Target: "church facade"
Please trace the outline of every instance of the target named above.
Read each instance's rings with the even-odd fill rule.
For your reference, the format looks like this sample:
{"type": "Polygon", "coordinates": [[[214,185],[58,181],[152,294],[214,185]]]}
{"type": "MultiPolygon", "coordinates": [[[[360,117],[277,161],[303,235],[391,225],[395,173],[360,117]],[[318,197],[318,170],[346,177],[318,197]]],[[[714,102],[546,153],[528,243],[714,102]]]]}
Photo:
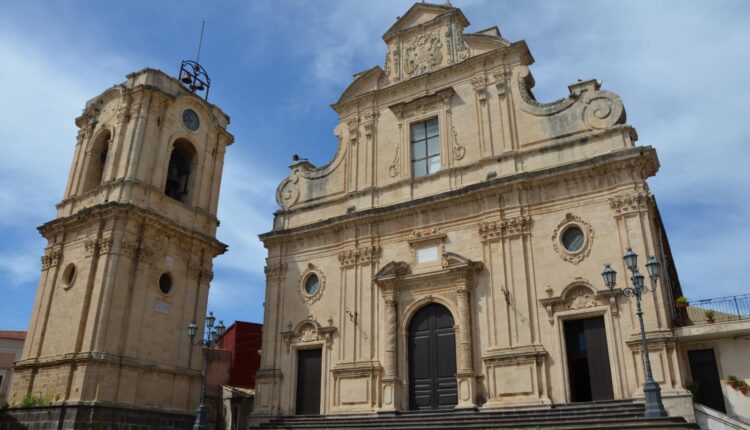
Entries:
{"type": "Polygon", "coordinates": [[[268,251],[261,369],[257,375],[255,414],[268,415],[373,413],[436,408],[490,408],[521,405],[542,405],[592,400],[642,398],[644,379],[635,302],[606,288],[600,275],[606,263],[620,273],[620,287],[628,286],[622,254],[630,247],[642,258],[654,255],[664,268],[655,293],[644,296],[643,307],[652,365],[669,415],[692,416],[692,402],[683,382],[671,325],[673,302],[680,290],[656,204],[646,181],[660,168],[655,148],[636,145],[637,133],[627,122],[622,100],[593,79],[570,84],[567,98],[544,104],[533,97],[532,56],[525,42],[507,42],[496,27],[468,34],[468,19],[452,5],[415,4],[382,36],[388,48],[385,63],[358,74],[333,107],[341,119],[333,131],[340,144],[331,162],[320,168],[297,156],[277,190],[278,209],[272,231],[260,236],[268,251]]]}

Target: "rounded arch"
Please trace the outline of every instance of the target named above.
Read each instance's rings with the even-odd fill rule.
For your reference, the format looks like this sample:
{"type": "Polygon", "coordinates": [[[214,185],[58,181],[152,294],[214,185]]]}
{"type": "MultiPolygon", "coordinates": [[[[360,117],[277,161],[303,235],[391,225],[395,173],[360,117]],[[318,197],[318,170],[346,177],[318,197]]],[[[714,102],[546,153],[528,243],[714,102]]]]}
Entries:
{"type": "Polygon", "coordinates": [[[105,178],[105,169],[110,150],[110,143],[113,137],[113,131],[108,127],[101,127],[94,135],[89,142],[85,160],[85,171],[82,184],[81,193],[85,193],[101,185],[105,178]]]}
{"type": "Polygon", "coordinates": [[[576,290],[580,287],[590,290],[592,294],[596,295],[597,291],[591,284],[588,280],[582,279],[578,279],[568,283],[562,290],[559,296],[564,300],[568,298],[572,292],[576,290]]]}
{"type": "Polygon", "coordinates": [[[201,119],[207,121],[214,126],[217,125],[214,116],[211,111],[211,109],[204,104],[202,99],[197,101],[193,94],[183,94],[177,96],[174,103],[175,111],[179,116],[183,111],[188,108],[195,110],[201,117],[201,119]]]}
{"type": "Polygon", "coordinates": [[[196,172],[198,164],[198,154],[195,146],[192,141],[184,137],[177,137],[169,147],[169,161],[167,166],[164,193],[169,197],[186,204],[190,203],[197,178],[196,172]]]}
{"type": "Polygon", "coordinates": [[[440,296],[430,296],[417,300],[406,307],[403,314],[404,328],[404,332],[408,333],[408,330],[411,324],[412,319],[417,312],[426,306],[432,304],[439,304],[446,308],[450,313],[455,323],[458,319],[458,310],[450,301],[440,296]]]}

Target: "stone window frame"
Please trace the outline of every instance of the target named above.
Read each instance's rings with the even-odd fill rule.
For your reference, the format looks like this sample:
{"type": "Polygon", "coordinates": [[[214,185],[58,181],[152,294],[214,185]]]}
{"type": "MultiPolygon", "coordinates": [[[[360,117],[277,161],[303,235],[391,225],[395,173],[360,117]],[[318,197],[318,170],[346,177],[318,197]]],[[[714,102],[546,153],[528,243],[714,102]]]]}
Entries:
{"type": "Polygon", "coordinates": [[[444,169],[443,162],[442,139],[440,114],[434,113],[434,114],[408,123],[409,158],[410,162],[410,171],[413,179],[417,179],[434,175],[444,169]],[[429,147],[428,142],[431,137],[438,139],[438,150],[437,154],[429,155],[429,147]],[[437,134],[433,136],[428,136],[427,131],[427,124],[433,121],[437,121],[437,134]],[[418,176],[414,167],[416,162],[424,161],[426,165],[425,173],[418,176]],[[424,130],[424,139],[413,140],[413,130],[417,127],[422,127],[424,130]],[[414,152],[414,145],[423,142],[425,146],[425,151],[416,158],[414,152]],[[430,160],[437,157],[439,161],[439,168],[434,171],[430,171],[430,160]]]}
{"type": "Polygon", "coordinates": [[[310,305],[318,301],[321,297],[325,288],[326,280],[325,274],[321,271],[319,267],[309,262],[307,266],[299,278],[297,292],[306,304],[310,305]],[[319,281],[319,286],[317,291],[313,294],[308,294],[305,288],[306,280],[313,274],[317,276],[319,281]]]}
{"type": "Polygon", "coordinates": [[[552,234],[551,238],[554,249],[563,260],[573,264],[577,264],[584,260],[590,254],[593,243],[594,235],[594,231],[590,223],[580,217],[567,212],[565,218],[557,225],[552,234]],[[581,230],[584,236],[584,242],[580,249],[576,251],[569,251],[565,246],[562,240],[563,234],[572,227],[576,227],[581,230]]]}
{"type": "Polygon", "coordinates": [[[172,296],[175,288],[175,277],[172,271],[166,270],[159,274],[159,276],[157,279],[156,286],[159,294],[165,297],[172,296]],[[169,278],[170,284],[168,292],[164,292],[161,285],[161,278],[166,275],[169,278]]]}
{"type": "Polygon", "coordinates": [[[64,269],[60,274],[60,280],[62,284],[64,290],[69,290],[74,286],[78,276],[78,268],[76,264],[71,262],[66,264],[64,269]],[[73,270],[72,276],[70,276],[70,271],[73,270]],[[68,280],[68,276],[70,279],[68,280]]]}

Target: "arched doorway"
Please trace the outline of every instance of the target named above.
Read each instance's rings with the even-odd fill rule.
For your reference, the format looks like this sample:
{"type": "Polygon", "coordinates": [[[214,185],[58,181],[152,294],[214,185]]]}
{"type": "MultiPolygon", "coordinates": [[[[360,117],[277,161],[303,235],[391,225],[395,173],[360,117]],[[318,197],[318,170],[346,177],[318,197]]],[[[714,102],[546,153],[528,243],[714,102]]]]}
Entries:
{"type": "Polygon", "coordinates": [[[454,320],[449,310],[440,304],[433,303],[423,307],[414,315],[409,326],[408,358],[409,370],[409,407],[413,410],[423,409],[452,408],[457,404],[456,354],[454,320]]]}

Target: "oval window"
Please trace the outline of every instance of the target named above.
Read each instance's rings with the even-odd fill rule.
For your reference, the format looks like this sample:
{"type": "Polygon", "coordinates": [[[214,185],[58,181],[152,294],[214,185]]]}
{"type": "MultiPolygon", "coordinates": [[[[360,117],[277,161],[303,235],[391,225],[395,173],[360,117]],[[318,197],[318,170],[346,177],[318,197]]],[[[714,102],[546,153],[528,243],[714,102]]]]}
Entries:
{"type": "Polygon", "coordinates": [[[561,240],[566,250],[570,252],[576,252],[582,249],[584,242],[585,237],[583,232],[578,226],[572,226],[567,228],[562,235],[561,240]]]}
{"type": "Polygon", "coordinates": [[[317,275],[312,274],[306,279],[304,287],[305,291],[308,295],[314,295],[319,289],[320,285],[320,281],[317,275]]]}
{"type": "Polygon", "coordinates": [[[172,285],[172,281],[171,276],[167,273],[165,273],[160,276],[159,281],[159,287],[161,292],[166,295],[167,294],[171,291],[172,285]]]}
{"type": "Polygon", "coordinates": [[[63,282],[66,287],[70,287],[74,283],[76,276],[76,268],[74,264],[70,262],[66,267],[63,273],[62,278],[63,282]]]}

